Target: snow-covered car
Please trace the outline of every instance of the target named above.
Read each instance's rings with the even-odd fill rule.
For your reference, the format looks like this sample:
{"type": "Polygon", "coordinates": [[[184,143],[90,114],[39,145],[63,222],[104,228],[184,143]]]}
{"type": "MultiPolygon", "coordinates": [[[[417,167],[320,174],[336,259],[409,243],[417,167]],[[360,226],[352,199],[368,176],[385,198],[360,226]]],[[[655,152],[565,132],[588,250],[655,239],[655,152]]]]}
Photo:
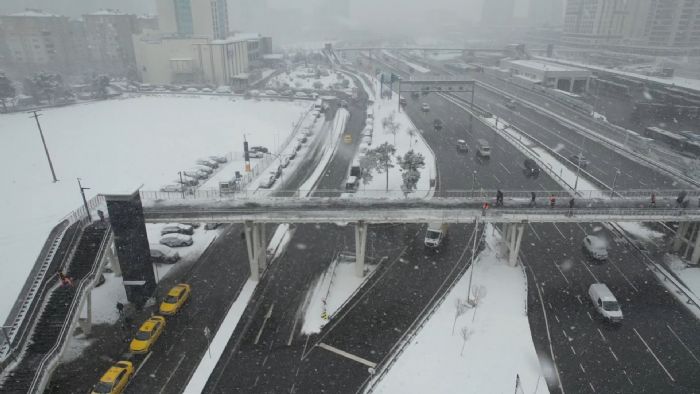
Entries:
{"type": "Polygon", "coordinates": [[[252,158],[263,158],[264,156],[265,155],[261,152],[257,151],[249,151],[249,157],[252,158]]]}
{"type": "Polygon", "coordinates": [[[266,179],[260,182],[260,188],[264,188],[268,189],[271,188],[274,184],[276,180],[276,177],[273,175],[271,175],[266,179]]]}
{"type": "Polygon", "coordinates": [[[512,99],[508,100],[507,100],[504,105],[508,108],[512,110],[516,108],[516,101],[512,99]]]}
{"type": "Polygon", "coordinates": [[[211,155],[213,156],[209,156],[208,158],[220,164],[225,163],[228,161],[227,157],[223,156],[211,155]]]}
{"type": "Polygon", "coordinates": [[[372,138],[370,136],[366,136],[362,138],[361,142],[363,143],[371,146],[372,142],[372,138]]]}
{"type": "Polygon", "coordinates": [[[196,169],[189,169],[191,170],[186,170],[182,172],[184,176],[198,180],[202,180],[208,178],[209,174],[203,171],[196,169]]]}
{"type": "Polygon", "coordinates": [[[306,143],[308,139],[304,134],[297,136],[296,140],[300,143],[306,143]]]}
{"type": "Polygon", "coordinates": [[[364,154],[365,153],[370,149],[368,145],[366,144],[361,144],[359,148],[360,153],[364,154]]]}
{"type": "Polygon", "coordinates": [[[280,165],[275,169],[271,170],[270,173],[271,175],[275,176],[276,179],[280,177],[282,175],[283,171],[283,167],[280,165]]]}
{"type": "Polygon", "coordinates": [[[282,96],[288,97],[293,95],[293,92],[290,90],[286,90],[281,93],[282,96]]]}
{"type": "Polygon", "coordinates": [[[180,184],[170,184],[172,185],[167,185],[161,188],[160,191],[165,192],[181,192],[184,190],[184,186],[180,184]]]}
{"type": "Polygon", "coordinates": [[[287,168],[291,161],[290,156],[286,156],[281,159],[281,165],[283,168],[287,168]]]}
{"type": "Polygon", "coordinates": [[[580,165],[581,168],[586,168],[590,163],[590,161],[582,155],[578,154],[573,154],[575,155],[570,156],[569,160],[575,165],[580,165]]]}
{"type": "Polygon", "coordinates": [[[207,174],[207,175],[211,175],[213,173],[213,169],[207,166],[203,165],[197,165],[192,168],[192,169],[201,171],[207,174]]]}
{"type": "Polygon", "coordinates": [[[309,96],[306,93],[302,92],[297,92],[295,95],[295,97],[302,98],[306,98],[309,96]]]}
{"type": "Polygon", "coordinates": [[[173,181],[174,184],[188,186],[196,186],[200,183],[198,179],[189,177],[184,174],[182,175],[184,175],[181,179],[177,179],[173,181]]]}
{"type": "Polygon", "coordinates": [[[153,91],[155,87],[149,84],[143,84],[139,85],[139,91],[153,91]]]}
{"type": "Polygon", "coordinates": [[[295,147],[295,151],[300,151],[302,149],[303,145],[301,142],[297,142],[296,146],[295,147]]]}
{"type": "Polygon", "coordinates": [[[279,94],[276,91],[272,90],[266,90],[265,93],[265,95],[272,96],[279,94]]]}
{"type": "Polygon", "coordinates": [[[191,225],[181,224],[177,223],[179,224],[170,225],[163,227],[160,232],[162,236],[163,235],[174,233],[178,233],[188,235],[192,235],[194,232],[194,227],[191,225]]]}
{"type": "Polygon", "coordinates": [[[252,96],[259,96],[261,91],[253,89],[255,90],[250,90],[248,93],[252,96]]]}
{"type": "Polygon", "coordinates": [[[313,130],[309,129],[310,128],[306,128],[301,131],[301,132],[303,136],[309,137],[313,135],[313,130]]]}
{"type": "Polygon", "coordinates": [[[176,233],[172,233],[164,236],[159,240],[160,244],[165,245],[171,247],[180,247],[189,246],[193,244],[193,240],[191,236],[176,233]]]}
{"type": "Polygon", "coordinates": [[[421,110],[424,112],[428,112],[430,110],[430,106],[426,103],[422,103],[421,110]]]}
{"type": "Polygon", "coordinates": [[[211,93],[214,91],[210,88],[203,88],[202,87],[201,92],[206,93],[211,93]]]}
{"type": "Polygon", "coordinates": [[[185,89],[185,92],[192,93],[197,93],[200,91],[196,88],[192,87],[185,89]]]}
{"type": "Polygon", "coordinates": [[[153,263],[168,264],[173,264],[180,260],[180,255],[176,252],[165,246],[158,244],[149,244],[151,260],[153,263]]]}
{"type": "Polygon", "coordinates": [[[231,88],[228,86],[219,86],[216,90],[215,92],[221,94],[230,94],[231,92],[231,88]]]}
{"type": "Polygon", "coordinates": [[[221,223],[206,223],[204,227],[204,230],[213,230],[218,228],[224,224],[221,223]]]}
{"type": "Polygon", "coordinates": [[[605,240],[599,237],[591,235],[589,235],[584,238],[583,243],[583,248],[593,259],[598,260],[605,260],[608,258],[607,243],[605,240]]]}
{"type": "Polygon", "coordinates": [[[263,146],[253,146],[248,149],[251,151],[256,151],[264,153],[269,153],[269,149],[263,146]]]}
{"type": "Polygon", "coordinates": [[[290,159],[288,160],[294,160],[296,157],[297,153],[297,149],[295,149],[291,151],[287,157],[290,159]]]}
{"type": "Polygon", "coordinates": [[[198,159],[196,162],[196,164],[208,167],[213,169],[218,168],[219,165],[217,161],[210,159],[198,159]]]}

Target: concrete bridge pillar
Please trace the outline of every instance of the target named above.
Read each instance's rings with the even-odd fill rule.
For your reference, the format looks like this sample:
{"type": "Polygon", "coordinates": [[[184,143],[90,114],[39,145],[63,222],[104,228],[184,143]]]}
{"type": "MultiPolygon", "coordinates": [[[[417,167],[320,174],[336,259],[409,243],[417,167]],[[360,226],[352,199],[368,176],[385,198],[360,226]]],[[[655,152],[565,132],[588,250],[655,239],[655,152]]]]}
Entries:
{"type": "Polygon", "coordinates": [[[521,223],[515,224],[507,224],[505,227],[505,241],[508,247],[508,259],[509,265],[514,266],[517,264],[517,260],[525,228],[525,224],[521,223]]]}
{"type": "Polygon", "coordinates": [[[255,223],[251,221],[246,221],[244,224],[244,229],[251,274],[251,280],[255,281],[259,281],[261,261],[265,265],[265,254],[262,246],[262,235],[264,235],[264,230],[260,229],[261,224],[255,223]]]}
{"type": "Polygon", "coordinates": [[[87,315],[85,319],[79,318],[79,324],[83,333],[87,336],[91,335],[92,321],[92,299],[91,295],[93,290],[90,290],[87,294],[86,301],[87,315]]]}
{"type": "Polygon", "coordinates": [[[264,271],[267,267],[266,266],[266,261],[267,257],[266,250],[266,235],[265,226],[262,222],[257,224],[257,234],[258,252],[256,256],[258,260],[258,264],[260,271],[264,271]]]}
{"type": "Polygon", "coordinates": [[[674,252],[679,252],[684,242],[688,242],[686,239],[686,234],[689,227],[689,223],[685,222],[681,222],[677,231],[672,248],[674,252]]]}
{"type": "MultiPolygon", "coordinates": [[[[700,224],[695,224],[696,230],[696,239],[695,237],[693,252],[690,260],[691,264],[697,264],[700,260],[700,224]]],[[[690,244],[690,239],[689,242],[690,244]]]]}
{"type": "Polygon", "coordinates": [[[356,276],[360,277],[364,277],[364,267],[366,247],[367,233],[367,223],[363,221],[359,221],[355,226],[356,246],[356,255],[355,270],[356,276]]]}

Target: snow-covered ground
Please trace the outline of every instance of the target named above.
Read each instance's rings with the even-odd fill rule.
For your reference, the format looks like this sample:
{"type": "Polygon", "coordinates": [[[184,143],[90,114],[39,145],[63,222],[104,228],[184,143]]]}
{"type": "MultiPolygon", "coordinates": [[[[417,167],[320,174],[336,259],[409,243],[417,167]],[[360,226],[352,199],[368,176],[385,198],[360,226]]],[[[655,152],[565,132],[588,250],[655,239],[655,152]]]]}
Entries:
{"type": "Polygon", "coordinates": [[[276,141],[283,141],[303,112],[308,110],[310,103],[304,102],[244,100],[213,96],[161,97],[132,98],[91,103],[59,108],[45,109],[40,119],[59,182],[53,183],[35,123],[25,113],[0,115],[0,165],[5,168],[6,188],[0,210],[5,223],[0,232],[0,248],[4,255],[0,267],[6,273],[0,281],[3,291],[0,300],[0,321],[4,321],[16,298],[48,234],[61,218],[82,203],[76,180],[81,177],[88,198],[100,193],[133,190],[143,184],[146,189],[157,189],[163,185],[174,183],[180,171],[194,166],[197,158],[242,150],[244,133],[251,145],[273,146],[276,141]]]}
{"type": "Polygon", "coordinates": [[[696,296],[700,297],[700,266],[692,266],[685,262],[679,256],[667,254],[666,266],[670,268],[696,296]]]}
{"type": "Polygon", "coordinates": [[[527,303],[527,279],[521,266],[512,267],[508,265],[505,248],[498,233],[494,234],[489,224],[485,232],[487,246],[479,255],[475,262],[447,295],[443,302],[398,357],[396,361],[374,388],[375,393],[513,393],[516,386],[516,375],[520,378],[521,390],[525,393],[548,393],[547,385],[542,372],[531,336],[526,307],[527,303]],[[465,306],[470,274],[472,278],[471,298],[478,294],[476,307],[465,306]]]}
{"type": "MultiPolygon", "coordinates": [[[[211,230],[206,230],[202,224],[199,228],[194,229],[194,234],[191,236],[193,240],[193,244],[189,246],[170,248],[163,245],[158,247],[168,249],[180,255],[180,261],[173,264],[153,264],[154,272],[157,282],[159,282],[167,276],[171,270],[188,266],[196,262],[203,253],[222,231],[222,227],[211,230]]],[[[147,223],[146,228],[147,236],[150,244],[158,245],[161,238],[161,228],[177,223],[147,223]]]]}
{"type": "Polygon", "coordinates": [[[397,56],[385,50],[383,52],[384,56],[385,55],[392,58],[396,61],[401,62],[405,64],[417,72],[425,74],[425,73],[429,73],[431,70],[427,68],[407,60],[401,56],[397,56]]]}
{"type": "Polygon", "coordinates": [[[341,73],[337,73],[327,68],[320,68],[321,75],[320,78],[316,78],[316,69],[311,67],[299,67],[292,70],[288,73],[282,73],[269,80],[267,87],[274,89],[293,89],[316,90],[337,90],[350,93],[355,86],[353,80],[346,77],[341,73]],[[348,81],[347,87],[343,87],[343,81],[348,81]],[[314,86],[317,82],[321,84],[320,88],[314,86]]]}
{"type": "Polygon", "coordinates": [[[370,272],[366,272],[364,277],[358,277],[355,273],[355,260],[345,260],[338,258],[330,264],[328,269],[318,279],[315,285],[308,290],[306,307],[304,314],[301,333],[307,335],[318,333],[332,318],[334,314],[352,295],[364,282],[371,275],[371,271],[375,269],[377,265],[365,265],[370,272]]]}
{"type": "MultiPolygon", "coordinates": [[[[366,127],[373,128],[370,150],[386,142],[396,147],[395,157],[403,156],[407,152],[411,150],[422,155],[425,160],[425,167],[420,170],[421,176],[416,186],[416,190],[408,196],[412,198],[429,198],[433,192],[430,185],[430,179],[435,178],[436,170],[434,154],[418,130],[404,111],[398,112],[399,95],[394,94],[391,99],[385,98],[376,100],[368,112],[373,112],[373,119],[367,119],[366,127]],[[384,120],[392,116],[399,127],[395,137],[385,126],[384,120]]],[[[388,193],[386,189],[386,173],[373,172],[372,180],[366,184],[361,183],[358,190],[354,195],[358,197],[374,197],[405,198],[404,194],[401,190],[403,181],[397,160],[394,160],[394,167],[389,169],[389,176],[388,193]]],[[[379,90],[379,82],[372,77],[372,86],[367,87],[376,97],[379,90]]],[[[358,157],[363,154],[359,151],[358,157]]]]}

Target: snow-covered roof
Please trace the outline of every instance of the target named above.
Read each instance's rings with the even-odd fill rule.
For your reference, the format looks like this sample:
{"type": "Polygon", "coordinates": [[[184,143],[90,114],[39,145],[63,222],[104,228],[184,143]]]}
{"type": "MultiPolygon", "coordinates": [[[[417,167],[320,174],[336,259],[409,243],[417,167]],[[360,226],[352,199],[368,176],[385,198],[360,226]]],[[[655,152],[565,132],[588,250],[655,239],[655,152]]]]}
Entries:
{"type": "Polygon", "coordinates": [[[104,9],[88,14],[85,15],[94,16],[112,16],[129,15],[118,10],[107,9],[104,9]]]}
{"type": "Polygon", "coordinates": [[[568,71],[585,72],[586,70],[584,69],[568,66],[540,61],[534,60],[507,60],[511,64],[518,65],[534,69],[538,69],[544,71],[566,72],[568,71]]]}
{"type": "Polygon", "coordinates": [[[284,55],[282,54],[265,54],[267,55],[263,55],[263,59],[272,60],[280,60],[284,58],[284,55]]]}
{"type": "Polygon", "coordinates": [[[25,10],[25,11],[17,13],[10,14],[10,16],[21,17],[58,17],[61,15],[57,15],[44,12],[40,10],[25,10]]]}
{"type": "Polygon", "coordinates": [[[259,33],[236,33],[231,37],[240,40],[251,40],[263,38],[262,37],[259,33]]]}

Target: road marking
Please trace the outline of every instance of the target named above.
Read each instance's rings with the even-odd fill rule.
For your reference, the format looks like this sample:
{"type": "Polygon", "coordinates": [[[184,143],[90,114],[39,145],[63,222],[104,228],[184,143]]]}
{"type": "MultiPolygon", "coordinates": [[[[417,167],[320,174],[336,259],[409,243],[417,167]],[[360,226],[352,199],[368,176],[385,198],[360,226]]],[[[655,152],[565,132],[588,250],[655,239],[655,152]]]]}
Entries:
{"type": "Polygon", "coordinates": [[[585,235],[588,235],[586,231],[580,224],[581,223],[576,222],[576,224],[585,235]]]}
{"type": "Polygon", "coordinates": [[[500,161],[499,164],[508,174],[512,174],[500,161]]]}
{"type": "Polygon", "coordinates": [[[500,179],[495,175],[492,174],[492,175],[496,180],[500,185],[502,183],[500,179]]]}
{"type": "Polygon", "coordinates": [[[614,352],[611,347],[608,347],[609,350],[615,360],[615,361],[619,362],[619,360],[615,353],[614,352]]]}
{"type": "Polygon", "coordinates": [[[609,260],[609,261],[621,275],[630,286],[631,286],[638,294],[639,290],[631,281],[628,277],[624,274],[616,263],[610,259],[609,260]]]}
{"type": "Polygon", "coordinates": [[[560,268],[556,263],[553,263],[564,279],[566,282],[568,286],[570,283],[569,281],[563,272],[560,268]]]}
{"type": "Polygon", "coordinates": [[[329,351],[357,362],[365,365],[371,368],[376,368],[376,363],[367,360],[344,351],[324,343],[319,343],[317,346],[329,351]]]}
{"type": "Polygon", "coordinates": [[[539,235],[535,230],[531,223],[531,222],[528,221],[528,225],[538,240],[542,241],[541,237],[539,235]]]}
{"type": "Polygon", "coordinates": [[[596,391],[594,387],[590,381],[589,384],[589,385],[593,392],[597,392],[596,391]]]}
{"type": "Polygon", "coordinates": [[[307,333],[306,339],[300,360],[303,360],[304,356],[306,353],[307,346],[309,341],[309,336],[307,333]]]}
{"type": "Polygon", "coordinates": [[[151,356],[152,355],[152,351],[147,354],[147,355],[139,365],[132,377],[132,379],[136,376],[141,369],[146,363],[151,356]]]}
{"type": "Polygon", "coordinates": [[[700,364],[700,360],[698,358],[691,350],[681,339],[669,325],[667,324],[666,326],[673,335],[681,344],[690,354],[697,363],[700,364]]]}
{"type": "Polygon", "coordinates": [[[675,380],[653,351],[648,345],[647,343],[642,337],[636,329],[637,328],[633,328],[633,330],[648,350],[670,379],[671,381],[675,382],[675,380]]]}
{"type": "Polygon", "coordinates": [[[634,385],[633,383],[629,377],[626,371],[626,370],[623,369],[622,371],[625,376],[630,384],[631,385],[633,386],[634,385]]]}
{"type": "Polygon", "coordinates": [[[607,340],[605,336],[604,336],[602,332],[598,327],[597,330],[599,333],[602,339],[607,342],[607,340]]]}
{"type": "Polygon", "coordinates": [[[575,297],[580,304],[583,305],[583,303],[581,299],[579,294],[576,294],[575,297]]]}
{"type": "Polygon", "coordinates": [[[586,268],[586,269],[592,276],[596,283],[600,283],[600,282],[593,272],[592,272],[588,266],[588,264],[583,260],[581,260],[582,265],[586,268]]]}
{"type": "Polygon", "coordinates": [[[579,363],[579,366],[583,373],[586,373],[586,371],[584,367],[583,367],[581,363],[579,363]]]}
{"type": "Polygon", "coordinates": [[[264,359],[262,363],[262,365],[263,367],[266,363],[269,357],[269,353],[264,359]]]}
{"type": "Polygon", "coordinates": [[[256,387],[258,383],[259,377],[260,376],[256,376],[256,379],[254,383],[253,387],[256,387]]]}
{"type": "MultiPolygon", "coordinates": [[[[554,366],[555,373],[556,373],[559,386],[563,394],[564,392],[563,384],[562,384],[556,361],[556,359],[553,348],[548,321],[541,290],[539,284],[536,283],[536,287],[540,301],[543,313],[545,319],[545,323],[548,339],[550,349],[550,353],[552,360],[551,360],[554,366]]],[[[534,278],[534,272],[531,271],[534,278]]]]}
{"type": "Polygon", "coordinates": [[[159,392],[159,394],[163,393],[168,384],[175,374],[179,368],[182,362],[188,354],[183,354],[179,360],[175,367],[170,374],[159,392]]]}
{"type": "Polygon", "coordinates": [[[557,315],[554,315],[555,319],[559,324],[560,322],[560,321],[557,315]]]}
{"type": "Polygon", "coordinates": [[[590,320],[593,321],[592,314],[591,316],[590,312],[586,311],[588,312],[586,312],[590,320]]]}
{"type": "Polygon", "coordinates": [[[557,230],[560,234],[564,240],[568,239],[566,237],[561,231],[555,223],[552,223],[552,224],[557,230]]]}
{"type": "Polygon", "coordinates": [[[566,339],[568,340],[569,336],[568,338],[568,335],[564,329],[562,329],[563,334],[566,339]]]}
{"type": "Polygon", "coordinates": [[[266,323],[271,316],[274,307],[274,303],[272,303],[272,304],[268,310],[268,311],[264,317],[264,320],[258,333],[255,339],[254,344],[258,344],[260,338],[266,324],[266,323]]]}
{"type": "Polygon", "coordinates": [[[573,354],[576,355],[575,348],[574,350],[573,346],[570,345],[570,348],[573,354]]]}

